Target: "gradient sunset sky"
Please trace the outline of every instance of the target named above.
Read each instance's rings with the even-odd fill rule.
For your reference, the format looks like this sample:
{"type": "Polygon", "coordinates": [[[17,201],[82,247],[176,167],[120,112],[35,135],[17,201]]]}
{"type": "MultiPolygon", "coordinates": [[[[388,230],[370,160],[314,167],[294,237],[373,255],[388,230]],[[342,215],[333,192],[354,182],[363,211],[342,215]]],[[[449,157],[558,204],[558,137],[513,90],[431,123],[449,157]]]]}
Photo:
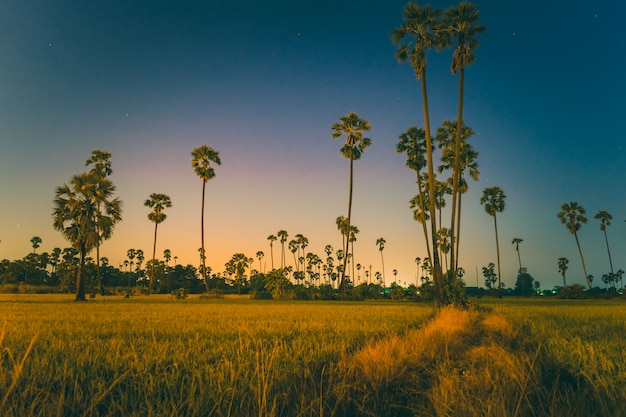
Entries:
{"type": "MultiPolygon", "coordinates": [[[[147,260],[151,256],[154,227],[142,202],[152,193],[166,193],[174,202],[159,230],[157,255],[168,247],[181,263],[199,264],[201,182],[190,166],[190,150],[204,143],[219,151],[223,163],[207,186],[206,231],[207,263],[218,272],[236,251],[252,257],[261,249],[269,271],[270,251],[267,236],[283,229],[309,237],[308,250],[322,256],[324,245],[342,246],[334,218],[347,214],[348,162],[339,152],[342,142],[331,139],[331,125],[351,110],[370,121],[372,144],[355,164],[353,222],[360,230],[355,247],[355,261],[381,272],[381,259],[375,240],[383,236],[387,242],[384,252],[387,283],[393,281],[392,269],[397,269],[400,283],[415,282],[415,258],[427,256],[420,230],[407,203],[417,193],[413,172],[405,167],[405,157],[395,152],[398,135],[412,125],[423,126],[421,94],[411,66],[397,63],[389,33],[402,22],[403,1],[322,0],[315,2],[283,1],[54,1],[31,2],[4,0],[0,7],[0,259],[18,259],[33,251],[29,240],[36,235],[44,241],[38,252],[70,246],[52,226],[54,189],[82,171],[92,149],[105,149],[112,153],[113,179],[124,205],[123,220],[100,250],[116,266],[124,259],[128,248],[143,249],[147,260]]],[[[520,237],[522,262],[545,289],[563,283],[556,266],[558,257],[569,257],[568,283],[585,282],[574,238],[556,218],[562,203],[576,201],[586,208],[589,221],[578,233],[588,269],[596,285],[609,268],[605,242],[594,214],[603,209],[615,216],[608,233],[615,269],[626,269],[626,163],[624,123],[626,116],[626,33],[623,29],[626,3],[617,0],[475,1],[488,32],[481,36],[475,64],[466,70],[465,121],[476,132],[471,142],[479,152],[480,178],[464,196],[460,265],[465,268],[467,285],[485,285],[480,269],[496,259],[493,220],[478,203],[485,187],[499,185],[507,196],[505,211],[498,216],[503,283],[513,286],[518,265],[512,238],[520,237]]],[[[429,54],[428,84],[432,126],[456,117],[458,78],[450,73],[451,50],[429,54]]],[[[435,1],[430,4],[443,9],[455,3],[435,1]]],[[[279,244],[274,244],[275,263],[279,258],[279,244]]]]}

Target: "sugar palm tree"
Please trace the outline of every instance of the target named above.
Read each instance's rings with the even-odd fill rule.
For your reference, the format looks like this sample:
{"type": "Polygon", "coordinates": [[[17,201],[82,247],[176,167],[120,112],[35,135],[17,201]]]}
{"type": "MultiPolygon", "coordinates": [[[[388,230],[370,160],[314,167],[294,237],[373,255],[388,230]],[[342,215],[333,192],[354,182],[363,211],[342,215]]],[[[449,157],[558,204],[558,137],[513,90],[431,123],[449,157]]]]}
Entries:
{"type": "Polygon", "coordinates": [[[30,241],[32,245],[33,249],[33,254],[37,253],[36,252],[36,249],[39,248],[41,243],[42,243],[42,239],[39,237],[38,236],[34,236],[30,241]]]}
{"type": "Polygon", "coordinates": [[[382,271],[383,282],[387,282],[385,280],[385,271],[384,262],[383,251],[385,247],[386,242],[384,238],[382,237],[381,237],[376,240],[376,244],[378,247],[381,255],[382,269],[383,273],[382,271]]]}
{"type": "Polygon", "coordinates": [[[566,284],[566,281],[565,274],[568,267],[569,260],[568,259],[564,257],[560,257],[557,262],[558,268],[560,273],[561,273],[563,280],[563,285],[565,288],[566,284]]]}
{"type": "Polygon", "coordinates": [[[167,217],[163,210],[166,208],[172,207],[172,203],[170,197],[164,194],[152,193],[149,199],[145,200],[144,206],[152,208],[152,210],[148,215],[148,219],[155,224],[154,237],[153,252],[151,273],[149,287],[150,292],[154,287],[156,256],[156,251],[157,233],[158,225],[164,221],[167,217]]]}
{"type": "MultiPolygon", "coordinates": [[[[424,193],[424,185],[422,179],[421,170],[427,166],[427,161],[425,156],[426,152],[425,130],[412,125],[403,133],[399,136],[399,140],[396,146],[397,153],[405,153],[407,157],[406,166],[410,169],[416,171],[416,181],[418,189],[418,194],[415,198],[415,207],[420,207],[420,209],[426,207],[424,193]]],[[[420,221],[425,239],[428,256],[430,257],[430,245],[426,221],[420,221]]]]}
{"type": "MultiPolygon", "coordinates": [[[[417,3],[408,2],[403,9],[403,24],[392,31],[392,41],[397,46],[396,57],[400,63],[409,62],[415,73],[417,80],[421,82],[421,92],[423,104],[423,114],[426,145],[429,193],[430,197],[435,195],[435,181],[429,112],[426,77],[427,69],[426,52],[431,49],[440,49],[444,44],[442,34],[439,9],[433,9],[428,3],[421,8],[417,3]]],[[[443,279],[437,247],[437,227],[435,214],[435,198],[429,198],[430,210],[431,231],[433,270],[438,304],[447,304],[447,297],[445,292],[443,279]]]]}
{"type": "Polygon", "coordinates": [[[70,180],[69,185],[65,184],[56,188],[53,213],[53,225],[56,230],[60,231],[65,239],[69,241],[79,256],[79,266],[76,285],[76,301],[85,301],[85,276],[84,271],[86,255],[95,247],[101,239],[111,236],[115,224],[121,220],[121,204],[118,199],[110,200],[104,200],[106,204],[104,210],[98,210],[99,193],[99,182],[108,180],[96,178],[91,174],[84,173],[73,176],[70,180]]]}
{"type": "MultiPolygon", "coordinates": [[[[111,154],[105,150],[93,150],[89,159],[86,161],[85,166],[91,166],[90,174],[99,180],[104,180],[113,173],[112,169],[111,154]]],[[[97,206],[97,210],[100,212],[105,204],[111,199],[116,188],[110,180],[106,180],[109,182],[102,185],[110,185],[109,187],[103,186],[97,194],[98,199],[97,206]]],[[[100,247],[100,240],[96,245],[96,264],[98,285],[100,294],[104,296],[104,286],[101,278],[100,265],[100,255],[99,251],[100,247]]],[[[101,236],[102,239],[107,239],[111,236],[101,236]]]]}
{"type": "Polygon", "coordinates": [[[259,262],[259,272],[263,272],[264,274],[261,263],[264,256],[264,252],[262,251],[257,251],[256,254],[256,256],[259,262]]]}
{"type": "Polygon", "coordinates": [[[601,210],[594,217],[595,219],[599,219],[601,222],[600,226],[600,230],[603,231],[605,239],[609,260],[611,273],[614,273],[609,245],[606,229],[611,223],[612,215],[606,211],[601,210]]]}
{"type": "Polygon", "coordinates": [[[277,237],[274,235],[270,235],[267,237],[267,241],[268,239],[270,245],[271,263],[272,270],[276,269],[274,267],[273,248],[273,242],[277,240],[277,237]]]}
{"type": "Polygon", "coordinates": [[[281,268],[285,268],[285,242],[287,242],[288,236],[288,232],[285,230],[281,230],[277,232],[277,236],[280,240],[281,246],[281,268]]]}
{"type": "MultiPolygon", "coordinates": [[[[443,22],[447,30],[443,31],[446,44],[451,37],[455,43],[451,67],[452,74],[459,73],[459,88],[456,127],[455,153],[454,163],[452,169],[452,196],[451,219],[451,241],[454,241],[457,234],[455,214],[457,209],[457,200],[461,178],[461,166],[460,160],[463,124],[464,78],[465,67],[475,62],[476,58],[473,51],[478,47],[479,43],[476,37],[486,31],[486,27],[482,26],[479,21],[479,13],[477,7],[466,0],[457,5],[448,7],[444,12],[443,22]]],[[[451,266],[456,265],[455,257],[459,257],[453,249],[451,253],[451,266]]]]}
{"type": "MultiPolygon", "coordinates": [[[[205,198],[205,193],[206,183],[210,180],[215,177],[215,171],[212,164],[221,165],[221,160],[219,156],[219,152],[206,145],[202,145],[191,152],[192,159],[191,164],[194,171],[202,180],[202,193],[201,216],[201,242],[203,253],[205,253],[204,226],[205,198]]],[[[209,293],[209,284],[206,272],[206,265],[205,258],[203,258],[202,269],[206,292],[209,293]]]]}
{"type": "Polygon", "coordinates": [[[480,204],[484,206],[485,211],[494,218],[495,235],[496,241],[498,276],[498,297],[501,297],[501,272],[499,251],[499,247],[497,223],[497,219],[496,214],[502,212],[505,207],[505,200],[506,196],[501,188],[497,186],[488,187],[483,191],[483,195],[480,200],[480,204]]]}
{"type": "Polygon", "coordinates": [[[519,238],[515,237],[517,238],[513,238],[512,243],[514,245],[518,255],[519,267],[519,271],[521,272],[522,270],[522,266],[520,253],[519,248],[519,244],[523,242],[523,239],[519,238]]]}
{"type": "Polygon", "coordinates": [[[339,289],[344,292],[345,286],[345,277],[349,247],[349,238],[348,234],[351,229],[352,201],[353,189],[353,162],[361,158],[363,152],[371,143],[371,139],[363,136],[364,132],[370,131],[371,127],[368,121],[359,117],[356,113],[351,112],[347,115],[339,118],[340,121],[333,124],[331,128],[332,130],[332,138],[335,139],[345,136],[345,141],[340,151],[345,158],[349,159],[349,187],[348,210],[346,225],[346,229],[345,256],[343,262],[343,267],[339,289]]]}
{"type": "Polygon", "coordinates": [[[581,225],[587,223],[587,219],[585,216],[586,212],[584,208],[577,203],[572,201],[568,204],[564,202],[561,206],[561,212],[558,213],[557,216],[575,238],[581,260],[586,281],[588,285],[589,289],[591,289],[591,284],[587,273],[583,255],[580,245],[577,233],[580,229],[581,225]]]}

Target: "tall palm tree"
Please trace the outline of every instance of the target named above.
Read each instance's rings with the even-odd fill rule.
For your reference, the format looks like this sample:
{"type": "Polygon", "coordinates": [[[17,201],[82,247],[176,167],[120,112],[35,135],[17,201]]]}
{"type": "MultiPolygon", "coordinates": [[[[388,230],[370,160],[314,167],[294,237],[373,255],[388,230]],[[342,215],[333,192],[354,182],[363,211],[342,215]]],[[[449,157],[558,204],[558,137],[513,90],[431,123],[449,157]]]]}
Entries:
{"type": "Polygon", "coordinates": [[[565,273],[568,268],[568,266],[569,260],[565,257],[560,257],[557,262],[559,271],[561,274],[563,278],[563,284],[564,288],[566,286],[566,282],[565,273]]]}
{"type": "MultiPolygon", "coordinates": [[[[452,173],[452,196],[451,219],[451,241],[454,241],[457,234],[455,223],[455,218],[457,207],[457,200],[461,178],[461,171],[460,160],[463,125],[464,77],[464,68],[475,62],[476,58],[473,51],[480,45],[476,36],[485,32],[487,28],[480,24],[478,8],[465,0],[457,5],[448,7],[444,12],[444,24],[447,30],[443,32],[447,44],[449,35],[456,43],[454,49],[451,67],[452,74],[459,73],[459,87],[456,128],[455,157],[452,173]]],[[[451,265],[455,267],[458,256],[453,249],[451,253],[451,265]]]]}
{"type": "Polygon", "coordinates": [[[274,235],[269,235],[267,238],[270,244],[271,263],[272,269],[272,270],[276,269],[274,267],[273,248],[273,242],[277,240],[277,237],[274,235]]]}
{"type": "Polygon", "coordinates": [[[91,174],[83,173],[73,176],[70,180],[69,185],[65,184],[56,188],[53,213],[53,225],[55,229],[61,232],[64,238],[70,242],[80,257],[76,286],[76,301],[85,301],[85,276],[84,271],[86,255],[95,247],[101,239],[111,236],[115,224],[121,220],[121,202],[117,199],[105,200],[105,210],[98,210],[99,192],[99,182],[108,180],[96,178],[91,174]]]}
{"type": "Polygon", "coordinates": [[[288,236],[288,232],[285,230],[281,230],[277,232],[277,236],[280,240],[281,246],[281,268],[285,268],[285,242],[287,242],[288,236]]]}
{"type": "Polygon", "coordinates": [[[385,280],[385,271],[384,262],[383,251],[385,247],[386,242],[384,238],[382,237],[381,237],[376,240],[376,244],[378,247],[381,255],[382,269],[383,273],[382,271],[383,282],[387,282],[385,280]]]}
{"type": "MultiPolygon", "coordinates": [[[[415,126],[411,126],[403,133],[399,136],[399,140],[396,146],[397,153],[405,153],[407,157],[406,166],[416,172],[416,181],[418,189],[418,194],[415,198],[415,207],[423,208],[426,207],[424,193],[424,186],[422,179],[421,170],[427,166],[427,161],[425,156],[426,150],[425,133],[424,129],[419,128],[415,126]]],[[[426,221],[419,221],[422,225],[428,256],[431,257],[430,249],[430,245],[426,221]]]]}
{"type": "Polygon", "coordinates": [[[259,262],[259,272],[264,272],[262,268],[261,262],[264,256],[264,252],[262,251],[257,251],[256,254],[256,256],[259,262]]]}
{"type": "Polygon", "coordinates": [[[484,206],[485,211],[494,218],[495,235],[496,241],[498,276],[498,297],[501,298],[501,272],[499,250],[499,245],[497,223],[497,219],[496,214],[502,212],[505,207],[505,200],[506,196],[501,188],[497,186],[488,187],[483,191],[483,195],[480,200],[480,204],[484,206]]]}
{"type": "Polygon", "coordinates": [[[523,239],[519,238],[515,237],[517,238],[513,238],[512,243],[514,245],[518,255],[519,267],[519,271],[521,272],[522,270],[522,266],[520,253],[519,248],[519,244],[523,242],[523,239]]]}
{"type": "Polygon", "coordinates": [[[149,287],[150,292],[154,287],[155,274],[156,254],[157,231],[158,225],[164,221],[167,217],[163,210],[166,208],[172,207],[172,203],[170,197],[164,194],[152,193],[149,199],[145,200],[144,206],[152,208],[152,210],[148,215],[148,219],[154,223],[155,223],[154,238],[153,252],[151,273],[149,287]]]}
{"type": "MultiPolygon", "coordinates": [[[[458,186],[456,194],[456,204],[453,203],[453,208],[456,212],[456,221],[453,239],[451,234],[451,241],[454,241],[456,247],[451,253],[450,260],[455,262],[454,270],[458,269],[459,250],[460,246],[461,216],[461,200],[462,194],[466,193],[469,187],[465,177],[466,172],[474,181],[478,181],[479,177],[478,165],[476,161],[478,157],[478,152],[467,142],[474,133],[472,129],[464,124],[462,129],[460,149],[458,153],[459,158],[458,173],[458,186]]],[[[439,149],[441,149],[441,160],[442,164],[438,167],[438,172],[441,173],[445,170],[451,170],[455,167],[457,156],[456,143],[457,125],[457,121],[444,121],[437,131],[436,141],[439,149]]],[[[454,195],[453,190],[448,187],[449,194],[454,195]]],[[[452,176],[448,179],[448,183],[452,182],[452,176]]]]}
{"type": "Polygon", "coordinates": [[[600,226],[600,230],[603,231],[605,239],[608,254],[610,265],[610,269],[612,274],[614,273],[609,245],[606,229],[611,223],[612,215],[606,211],[600,210],[594,217],[595,219],[599,219],[601,222],[600,226]]]}
{"type": "MultiPolygon", "coordinates": [[[[431,49],[440,49],[444,44],[442,34],[439,9],[434,9],[428,4],[422,7],[413,2],[408,2],[403,9],[403,24],[392,31],[392,41],[397,46],[396,57],[400,63],[409,62],[414,70],[417,80],[421,82],[421,88],[427,157],[429,196],[435,196],[435,181],[429,112],[427,92],[426,74],[427,66],[426,52],[431,49]]],[[[435,198],[429,198],[430,207],[431,233],[433,268],[437,300],[441,304],[447,304],[447,297],[445,291],[440,261],[437,252],[437,227],[435,214],[435,198]]]]}
{"type": "Polygon", "coordinates": [[[350,228],[349,239],[348,238],[350,245],[351,243],[351,255],[352,275],[351,280],[354,285],[355,282],[355,273],[354,271],[355,267],[354,248],[354,244],[357,240],[356,236],[360,231],[357,226],[352,225],[350,228]]]}
{"type": "MultiPolygon", "coordinates": [[[[194,171],[202,180],[202,193],[201,216],[201,242],[203,253],[205,253],[204,226],[205,198],[205,193],[206,183],[210,180],[215,177],[215,171],[211,163],[218,165],[222,164],[218,152],[206,145],[203,145],[192,150],[191,155],[192,157],[191,164],[194,171]]],[[[202,271],[205,285],[205,289],[208,294],[209,291],[209,284],[206,272],[206,262],[203,256],[202,265],[202,271]]]]}
{"type": "Polygon", "coordinates": [[[349,188],[348,211],[346,226],[345,256],[343,260],[343,268],[339,287],[340,291],[344,291],[345,287],[345,278],[349,247],[349,238],[348,234],[351,229],[352,201],[353,189],[353,162],[361,158],[363,152],[371,143],[371,139],[363,136],[363,133],[371,130],[370,123],[366,120],[359,117],[356,113],[351,112],[347,115],[339,118],[340,121],[333,124],[331,128],[332,130],[332,138],[336,139],[345,135],[345,142],[340,151],[344,157],[349,159],[350,163],[349,178],[349,188]]]}
{"type": "Polygon", "coordinates": [[[39,237],[38,236],[34,236],[30,241],[32,245],[33,249],[33,254],[37,253],[36,252],[36,249],[39,248],[41,243],[42,243],[42,239],[39,237]]]}
{"type": "MultiPolygon", "coordinates": [[[[93,150],[89,159],[86,161],[85,166],[93,165],[89,173],[98,179],[103,180],[112,174],[112,169],[111,154],[105,150],[93,150]]],[[[112,196],[115,190],[115,186],[110,182],[111,187],[103,187],[98,195],[99,199],[96,210],[101,211],[102,207],[112,196]]],[[[100,265],[100,255],[99,251],[100,245],[100,241],[96,245],[96,264],[98,285],[100,294],[104,296],[104,286],[101,278],[100,265]]],[[[107,239],[111,236],[100,236],[104,239],[107,239]]]]}
{"type": "Polygon", "coordinates": [[[575,238],[581,260],[586,281],[588,285],[589,289],[591,289],[591,283],[587,273],[583,255],[577,234],[578,230],[580,230],[581,224],[587,224],[587,219],[585,216],[586,212],[584,208],[577,203],[572,201],[568,204],[564,202],[561,206],[561,212],[558,213],[557,216],[575,238]]]}

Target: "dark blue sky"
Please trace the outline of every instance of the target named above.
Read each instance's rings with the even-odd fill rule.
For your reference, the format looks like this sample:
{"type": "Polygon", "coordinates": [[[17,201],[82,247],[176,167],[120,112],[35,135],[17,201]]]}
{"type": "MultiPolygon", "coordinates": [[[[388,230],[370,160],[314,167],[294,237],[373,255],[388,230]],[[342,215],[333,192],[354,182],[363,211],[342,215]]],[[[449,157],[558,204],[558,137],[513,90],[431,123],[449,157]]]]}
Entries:
{"type": "MultiPolygon", "coordinates": [[[[0,189],[4,196],[0,208],[0,258],[17,258],[27,254],[31,236],[42,236],[44,251],[65,244],[51,227],[50,214],[54,188],[82,170],[91,149],[107,149],[113,154],[114,180],[125,203],[125,217],[105,255],[117,262],[130,247],[150,247],[152,238],[142,201],[152,192],[169,193],[175,202],[161,242],[186,262],[196,262],[199,181],[189,167],[189,151],[204,142],[220,151],[224,163],[209,189],[213,233],[214,269],[218,271],[233,252],[269,251],[265,237],[281,229],[308,235],[315,253],[327,243],[340,246],[333,219],[346,211],[347,163],[338,152],[340,144],[330,139],[330,124],[351,110],[371,121],[373,143],[356,166],[355,222],[361,230],[362,262],[379,265],[374,239],[386,236],[388,264],[410,280],[414,256],[425,256],[422,241],[407,205],[414,192],[413,176],[395,150],[396,137],[410,125],[423,123],[419,86],[410,67],[396,63],[389,32],[400,23],[404,1],[241,2],[67,1],[31,3],[9,0],[0,5],[0,189]]],[[[583,282],[574,241],[555,216],[561,203],[573,200],[587,208],[590,224],[584,227],[581,238],[593,275],[608,272],[604,243],[593,214],[605,209],[616,217],[609,231],[618,260],[626,252],[623,119],[626,112],[626,83],[624,79],[626,36],[621,28],[626,5],[617,1],[475,1],[488,32],[481,37],[477,63],[466,71],[465,121],[477,132],[472,140],[479,153],[481,177],[464,200],[465,269],[472,270],[496,259],[491,220],[477,203],[485,186],[500,185],[509,197],[500,221],[505,273],[512,277],[518,265],[509,240],[521,236],[529,270],[547,287],[558,282],[556,258],[569,256],[573,280],[583,282]]],[[[450,51],[429,55],[429,96],[433,126],[456,116],[457,78],[449,72],[450,51]]],[[[431,2],[442,9],[453,3],[431,2]]]]}

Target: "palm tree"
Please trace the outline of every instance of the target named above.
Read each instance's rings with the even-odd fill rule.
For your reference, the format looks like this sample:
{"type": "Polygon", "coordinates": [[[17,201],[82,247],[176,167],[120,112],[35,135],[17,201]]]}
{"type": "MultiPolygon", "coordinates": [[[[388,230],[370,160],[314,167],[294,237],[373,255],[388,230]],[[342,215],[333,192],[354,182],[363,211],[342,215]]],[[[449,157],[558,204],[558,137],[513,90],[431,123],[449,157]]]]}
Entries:
{"type": "Polygon", "coordinates": [[[347,256],[349,249],[349,232],[351,228],[352,203],[353,187],[353,162],[361,158],[363,152],[371,143],[371,139],[363,136],[363,133],[371,130],[370,123],[366,120],[359,117],[356,113],[350,112],[348,115],[339,117],[340,122],[334,123],[331,128],[333,132],[331,138],[336,139],[345,135],[345,142],[340,151],[344,157],[348,158],[350,162],[349,179],[349,190],[348,213],[346,224],[346,233],[345,252],[346,256],[343,261],[343,268],[339,287],[341,292],[345,290],[345,278],[347,262],[347,256]]]}
{"type": "Polygon", "coordinates": [[[568,268],[569,259],[568,261],[568,259],[564,257],[560,257],[559,259],[558,257],[558,268],[563,278],[563,284],[564,288],[566,286],[566,282],[565,273],[568,268]]]}
{"type": "Polygon", "coordinates": [[[518,255],[519,267],[519,271],[521,272],[522,270],[522,266],[520,253],[519,248],[519,244],[523,242],[523,239],[519,238],[515,237],[517,238],[513,238],[512,243],[514,245],[518,255]]]}
{"type": "Polygon", "coordinates": [[[36,236],[34,236],[30,241],[32,245],[33,249],[33,254],[35,254],[37,248],[39,248],[41,243],[42,243],[42,239],[40,237],[36,236]]]}
{"type": "Polygon", "coordinates": [[[170,260],[171,260],[172,256],[171,251],[170,249],[165,249],[163,253],[163,256],[165,260],[166,265],[168,265],[170,260]]]}
{"type": "MultiPolygon", "coordinates": [[[[450,260],[455,262],[454,271],[458,268],[460,241],[461,219],[461,200],[462,194],[466,193],[469,187],[467,182],[464,178],[466,171],[474,181],[478,181],[479,177],[478,165],[476,161],[478,157],[478,152],[468,143],[468,139],[474,134],[473,130],[468,126],[463,124],[462,129],[460,149],[458,153],[459,158],[458,173],[458,186],[456,194],[456,204],[453,203],[453,208],[456,212],[456,222],[454,232],[454,236],[451,235],[451,241],[454,241],[456,247],[451,253],[450,260]]],[[[441,173],[445,170],[451,170],[455,167],[457,156],[456,143],[457,125],[457,121],[444,121],[437,131],[436,141],[439,149],[441,149],[441,160],[442,164],[438,167],[438,172],[441,173]]],[[[449,194],[454,194],[453,190],[447,186],[449,194]]],[[[451,177],[447,183],[453,182],[451,177]]]]}
{"type": "MultiPolygon", "coordinates": [[[[113,173],[112,169],[111,154],[105,150],[93,150],[90,158],[86,161],[85,166],[93,165],[89,173],[99,180],[104,180],[113,173]]],[[[97,210],[100,212],[112,196],[115,190],[113,183],[108,180],[102,184],[104,185],[98,194],[97,210]]],[[[97,276],[100,294],[104,296],[104,288],[100,271],[100,256],[99,252],[100,242],[96,243],[96,262],[97,276]]],[[[107,239],[111,236],[100,236],[104,239],[107,239]]]]}
{"type": "Polygon", "coordinates": [[[149,287],[149,291],[152,291],[154,285],[155,273],[156,253],[157,231],[158,225],[164,221],[167,217],[163,210],[166,208],[172,207],[172,205],[170,197],[164,194],[152,193],[149,198],[144,202],[144,206],[152,208],[152,210],[148,215],[148,219],[154,223],[155,223],[154,238],[153,253],[151,273],[149,287]]]}
{"type": "Polygon", "coordinates": [[[354,271],[355,267],[354,248],[354,244],[357,240],[356,235],[361,231],[355,226],[351,226],[350,229],[349,238],[348,240],[351,245],[351,252],[350,256],[352,264],[352,280],[351,278],[353,285],[355,282],[355,275],[354,271]]]}
{"type": "Polygon", "coordinates": [[[480,204],[484,206],[485,211],[491,216],[493,216],[494,220],[497,255],[498,277],[498,297],[501,298],[501,271],[500,264],[499,247],[497,223],[496,213],[499,213],[503,211],[505,207],[505,196],[502,189],[496,185],[492,187],[488,187],[483,191],[483,195],[480,200],[480,204]]]}
{"type": "Polygon", "coordinates": [[[387,282],[385,280],[385,271],[384,262],[383,251],[386,243],[385,238],[381,237],[376,240],[376,244],[378,247],[381,255],[382,269],[383,273],[382,271],[383,282],[387,282]]]}
{"type": "Polygon", "coordinates": [[[277,231],[277,235],[280,240],[281,246],[281,268],[285,268],[285,249],[284,245],[288,238],[288,232],[284,230],[277,231]]]}
{"type": "Polygon", "coordinates": [[[581,224],[587,223],[587,219],[585,216],[586,212],[584,208],[577,203],[572,201],[568,204],[564,202],[561,206],[562,211],[557,214],[557,216],[575,238],[581,260],[586,281],[588,285],[589,289],[591,289],[591,284],[587,273],[583,255],[579,242],[577,231],[580,230],[581,224]]]}
{"type": "MultiPolygon", "coordinates": [[[[192,159],[191,164],[194,171],[202,180],[202,193],[201,216],[201,242],[203,253],[205,253],[204,226],[205,198],[205,193],[206,183],[210,180],[215,177],[215,171],[211,164],[212,163],[219,165],[222,163],[218,152],[206,145],[202,145],[191,152],[192,159]]],[[[206,292],[209,293],[209,283],[206,274],[206,265],[205,258],[203,258],[202,269],[206,292]]]]}
{"type": "Polygon", "coordinates": [[[261,262],[264,256],[264,252],[262,251],[257,251],[256,254],[256,256],[259,262],[259,272],[263,271],[262,267],[261,262]]]}
{"type": "MultiPolygon", "coordinates": [[[[426,82],[427,63],[426,51],[430,49],[440,49],[443,45],[440,27],[441,23],[439,19],[440,13],[439,9],[434,9],[428,4],[422,7],[413,2],[408,2],[403,9],[403,24],[392,31],[392,41],[397,46],[396,57],[400,63],[409,62],[414,70],[416,77],[421,83],[427,159],[429,193],[430,197],[435,195],[435,181],[429,112],[426,82]]],[[[438,304],[447,304],[447,299],[445,291],[440,261],[438,255],[436,234],[438,230],[435,215],[435,198],[429,198],[430,207],[431,233],[433,268],[438,304]]]]}
{"type": "MultiPolygon", "coordinates": [[[[405,153],[407,156],[406,166],[416,172],[416,181],[418,189],[418,194],[415,198],[415,207],[419,207],[422,211],[426,207],[424,193],[424,186],[421,174],[421,170],[427,166],[427,162],[424,154],[426,153],[425,130],[412,125],[403,133],[399,136],[399,140],[396,146],[397,153],[405,153]]],[[[430,246],[426,221],[419,221],[422,225],[428,255],[430,258],[430,246]]]]}
{"type": "MultiPolygon", "coordinates": [[[[476,36],[485,32],[487,27],[480,25],[478,8],[471,3],[464,1],[455,6],[448,7],[444,12],[444,24],[447,29],[444,33],[444,43],[448,42],[447,35],[451,36],[456,41],[451,66],[452,74],[459,73],[459,89],[456,128],[455,154],[452,172],[452,197],[450,237],[453,243],[457,234],[455,224],[455,216],[457,208],[457,198],[460,193],[459,190],[461,178],[461,165],[460,160],[463,125],[464,77],[464,68],[475,62],[477,58],[472,51],[479,46],[476,36]]],[[[456,264],[455,258],[459,258],[453,249],[451,253],[451,265],[453,268],[456,264]]]]}
{"type": "Polygon", "coordinates": [[[599,219],[601,222],[600,226],[600,230],[603,231],[605,239],[609,260],[611,272],[612,273],[614,272],[613,268],[611,255],[607,236],[606,227],[610,225],[612,219],[612,215],[606,211],[601,210],[594,217],[595,219],[599,219]]]}
{"type": "Polygon", "coordinates": [[[118,199],[110,200],[100,200],[101,196],[99,195],[100,183],[107,180],[96,178],[91,174],[84,173],[71,177],[70,185],[64,184],[56,188],[55,193],[53,216],[53,225],[55,229],[60,231],[65,239],[69,241],[80,256],[80,261],[76,284],[76,301],[85,301],[85,282],[84,269],[86,255],[95,247],[101,239],[111,236],[114,226],[121,218],[121,204],[118,199]],[[98,209],[98,201],[103,201],[106,205],[104,212],[98,209]]]}
{"type": "Polygon", "coordinates": [[[421,259],[420,257],[416,257],[415,260],[417,269],[416,272],[416,286],[418,285],[419,273],[419,265],[421,261],[421,259]]]}
{"type": "Polygon", "coordinates": [[[271,262],[272,270],[276,269],[274,267],[273,248],[273,242],[277,240],[277,237],[274,235],[269,235],[267,238],[270,244],[271,262]]]}

